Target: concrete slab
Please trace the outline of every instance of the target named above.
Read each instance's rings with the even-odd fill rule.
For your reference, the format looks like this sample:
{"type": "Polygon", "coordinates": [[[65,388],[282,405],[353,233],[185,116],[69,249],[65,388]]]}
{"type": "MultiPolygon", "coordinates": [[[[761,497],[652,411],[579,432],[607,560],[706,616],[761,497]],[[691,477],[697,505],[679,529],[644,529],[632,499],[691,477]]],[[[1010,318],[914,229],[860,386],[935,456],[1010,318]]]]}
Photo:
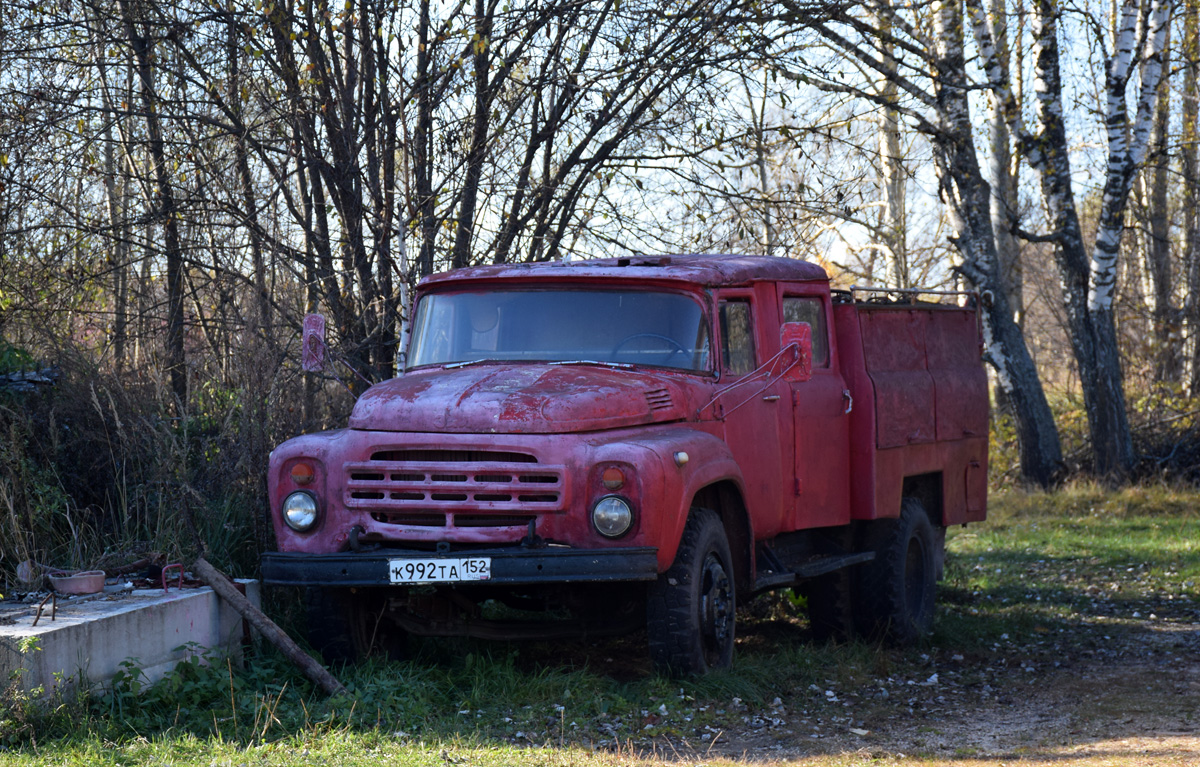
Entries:
{"type": "MultiPolygon", "coordinates": [[[[136,590],[130,593],[60,600],[54,621],[48,603],[36,626],[32,626],[36,606],[23,605],[0,610],[0,680],[9,680],[18,673],[21,687],[27,691],[42,687],[47,695],[56,687],[81,683],[92,686],[108,682],[126,660],[132,660],[150,681],[156,681],[194,652],[211,652],[230,656],[240,663],[244,628],[241,616],[218,598],[209,587],[178,590],[136,590]]],[[[254,580],[240,580],[251,603],[260,604],[260,583],[254,580]]]]}

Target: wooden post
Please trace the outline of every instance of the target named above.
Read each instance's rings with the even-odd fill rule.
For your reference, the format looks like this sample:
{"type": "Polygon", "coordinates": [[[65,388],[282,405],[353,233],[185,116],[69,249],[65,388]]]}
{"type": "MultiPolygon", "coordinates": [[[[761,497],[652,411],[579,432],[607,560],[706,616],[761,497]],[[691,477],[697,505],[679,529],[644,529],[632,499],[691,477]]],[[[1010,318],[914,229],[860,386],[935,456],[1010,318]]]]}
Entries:
{"type": "Polygon", "coordinates": [[[212,566],[202,557],[198,557],[192,566],[192,571],[218,595],[239,613],[269,641],[277,647],[284,655],[304,672],[306,676],[330,695],[346,692],[345,687],[325,668],[305,652],[280,628],[241,594],[225,575],[212,566]]]}

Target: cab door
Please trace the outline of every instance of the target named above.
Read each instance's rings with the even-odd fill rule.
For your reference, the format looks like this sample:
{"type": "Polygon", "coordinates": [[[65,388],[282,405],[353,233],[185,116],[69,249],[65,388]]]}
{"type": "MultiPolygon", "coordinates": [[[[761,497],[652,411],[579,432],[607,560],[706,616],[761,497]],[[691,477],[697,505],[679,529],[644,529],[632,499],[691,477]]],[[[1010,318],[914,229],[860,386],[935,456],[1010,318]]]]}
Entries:
{"type": "Polygon", "coordinates": [[[778,293],[781,322],[807,322],[811,327],[813,343],[812,376],[805,382],[789,382],[794,441],[794,500],[791,523],[794,529],[835,526],[849,523],[849,413],[852,403],[845,381],[841,373],[836,349],[832,343],[832,309],[826,285],[780,284],[778,293]]]}
{"type": "Polygon", "coordinates": [[[723,422],[724,438],[742,472],[744,500],[750,513],[755,539],[769,538],[790,527],[792,510],[791,485],[786,480],[792,460],[790,393],[787,382],[780,376],[766,375],[763,367],[779,349],[777,301],[772,283],[761,283],[753,289],[722,290],[716,297],[721,378],[717,387],[722,393],[716,398],[717,418],[723,422]]]}

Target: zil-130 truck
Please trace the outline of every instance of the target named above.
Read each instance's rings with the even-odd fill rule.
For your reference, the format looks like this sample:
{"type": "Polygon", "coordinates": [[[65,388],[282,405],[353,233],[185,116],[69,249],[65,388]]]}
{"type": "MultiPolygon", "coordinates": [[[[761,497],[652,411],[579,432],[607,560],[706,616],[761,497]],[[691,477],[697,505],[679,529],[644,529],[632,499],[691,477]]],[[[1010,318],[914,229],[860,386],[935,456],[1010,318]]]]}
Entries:
{"type": "Polygon", "coordinates": [[[736,607],[762,591],[791,587],[804,595],[816,638],[865,636],[901,644],[930,631],[947,527],[985,519],[988,405],[978,312],[969,293],[920,302],[914,294],[832,291],[824,269],[797,259],[738,256],[670,256],[466,268],[429,277],[419,285],[403,373],[362,393],[345,429],[296,437],[274,449],[269,466],[270,505],[278,549],[262,556],[265,583],[307,587],[311,642],[330,660],[395,649],[406,635],[542,639],[645,630],[652,662],[664,673],[693,674],[730,665],[734,653],[736,607]]]}

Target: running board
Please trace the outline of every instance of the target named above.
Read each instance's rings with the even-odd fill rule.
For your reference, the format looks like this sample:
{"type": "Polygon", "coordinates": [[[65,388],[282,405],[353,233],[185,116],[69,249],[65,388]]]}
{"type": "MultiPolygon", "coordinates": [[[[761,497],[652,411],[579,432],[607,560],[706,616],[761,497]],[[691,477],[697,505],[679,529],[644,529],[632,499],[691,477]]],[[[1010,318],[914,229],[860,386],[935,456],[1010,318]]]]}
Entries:
{"type": "Polygon", "coordinates": [[[760,571],[753,588],[754,593],[783,587],[796,585],[799,581],[820,576],[847,567],[873,560],[875,556],[875,552],[860,552],[851,554],[819,555],[810,558],[787,571],[775,556],[763,557],[774,561],[763,562],[769,567],[764,571],[760,571]]]}

